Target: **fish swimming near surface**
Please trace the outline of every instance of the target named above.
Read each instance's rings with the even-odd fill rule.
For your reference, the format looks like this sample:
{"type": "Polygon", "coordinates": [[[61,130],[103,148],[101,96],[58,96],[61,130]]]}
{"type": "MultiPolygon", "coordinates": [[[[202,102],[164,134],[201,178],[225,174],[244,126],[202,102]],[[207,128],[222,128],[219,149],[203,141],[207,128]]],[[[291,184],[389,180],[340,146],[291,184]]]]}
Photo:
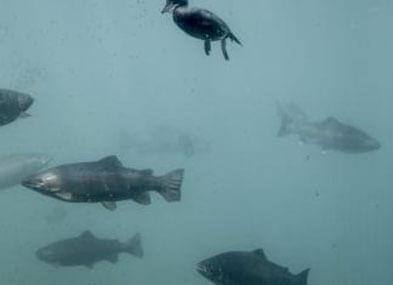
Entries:
{"type": "Polygon", "coordinates": [[[116,201],[126,200],[130,199],[140,204],[149,205],[151,202],[149,191],[155,191],[162,195],[167,202],[181,201],[181,192],[180,190],[184,173],[184,169],[177,169],[163,176],[153,176],[153,170],[149,169],[143,170],[138,170],[125,167],[116,156],[109,156],[97,161],[91,162],[85,162],[61,165],[44,171],[38,174],[24,180],[21,185],[45,195],[68,202],[83,202],[88,203],[101,202],[105,208],[112,210],[116,210],[116,201]]]}
{"type": "Polygon", "coordinates": [[[225,59],[230,60],[226,48],[226,40],[229,39],[240,45],[242,45],[240,41],[232,32],[226,23],[216,15],[208,10],[199,8],[188,7],[188,0],[167,0],[166,5],[162,11],[164,13],[172,11],[173,15],[173,19],[179,28],[192,37],[200,39],[204,41],[204,48],[206,55],[210,55],[212,41],[221,41],[221,49],[225,59]]]}
{"type": "Polygon", "coordinates": [[[208,151],[210,147],[208,142],[205,141],[201,138],[195,135],[177,128],[166,126],[158,126],[151,129],[130,134],[124,131],[120,133],[119,146],[122,152],[128,151],[142,155],[181,155],[186,157],[190,157],[208,151]]]}
{"type": "Polygon", "coordinates": [[[128,253],[139,258],[143,258],[143,250],[141,240],[141,235],[138,233],[126,243],[122,243],[116,240],[97,239],[90,231],[86,231],[77,237],[61,240],[50,244],[36,251],[36,257],[42,261],[57,267],[64,266],[85,266],[91,269],[95,263],[106,260],[114,264],[118,263],[118,257],[120,253],[128,253]]]}
{"type": "Polygon", "coordinates": [[[261,248],[250,252],[242,251],[235,251],[223,253],[207,259],[199,263],[197,269],[198,272],[207,279],[217,285],[307,285],[309,269],[307,269],[296,275],[290,273],[288,268],[280,266],[268,260],[263,250],[261,248]]]}
{"type": "Polygon", "coordinates": [[[293,104],[278,104],[278,111],[281,118],[281,126],[277,135],[281,137],[292,134],[298,135],[302,143],[319,145],[324,150],[333,150],[348,153],[362,153],[377,150],[382,146],[379,142],[368,134],[357,128],[343,123],[334,117],[329,117],[321,122],[310,122],[307,116],[300,108],[293,104]]]}
{"type": "Polygon", "coordinates": [[[0,126],[6,125],[16,120],[16,119],[31,116],[26,112],[31,106],[34,102],[33,97],[28,94],[23,93],[15,91],[4,89],[0,89],[0,126]]]}
{"type": "Polygon", "coordinates": [[[0,189],[7,189],[14,186],[20,185],[23,179],[35,174],[49,164],[50,160],[49,156],[38,154],[14,154],[6,156],[0,158],[0,189]]]}

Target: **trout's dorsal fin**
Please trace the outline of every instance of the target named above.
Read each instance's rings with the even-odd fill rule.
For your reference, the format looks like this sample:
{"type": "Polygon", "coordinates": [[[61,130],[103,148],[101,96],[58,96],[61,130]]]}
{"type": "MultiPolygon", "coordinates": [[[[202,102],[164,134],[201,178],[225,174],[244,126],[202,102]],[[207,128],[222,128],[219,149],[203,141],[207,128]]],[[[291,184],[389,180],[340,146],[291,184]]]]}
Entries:
{"type": "Polygon", "coordinates": [[[102,158],[103,159],[98,160],[98,164],[99,163],[104,166],[108,168],[116,169],[124,167],[123,166],[123,165],[117,156],[113,155],[102,158]]]}
{"type": "Polygon", "coordinates": [[[335,126],[340,124],[340,123],[335,117],[331,116],[330,116],[322,122],[323,125],[328,126],[335,126]]]}
{"type": "Polygon", "coordinates": [[[81,233],[79,237],[82,239],[90,240],[95,238],[93,234],[88,230],[86,231],[85,231],[82,233],[81,233]]]}
{"type": "Polygon", "coordinates": [[[252,252],[260,258],[264,260],[267,260],[267,258],[265,254],[263,249],[257,249],[252,252]]]}

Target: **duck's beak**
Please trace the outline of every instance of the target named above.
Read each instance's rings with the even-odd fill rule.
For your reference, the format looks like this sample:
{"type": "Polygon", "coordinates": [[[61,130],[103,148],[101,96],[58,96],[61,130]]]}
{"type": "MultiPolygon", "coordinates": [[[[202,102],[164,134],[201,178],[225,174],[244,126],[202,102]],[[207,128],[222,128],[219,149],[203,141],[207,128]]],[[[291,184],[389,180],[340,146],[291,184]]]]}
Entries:
{"type": "Polygon", "coordinates": [[[166,4],[166,5],[161,12],[161,14],[167,13],[171,11],[175,6],[175,4],[170,2],[166,4]]]}

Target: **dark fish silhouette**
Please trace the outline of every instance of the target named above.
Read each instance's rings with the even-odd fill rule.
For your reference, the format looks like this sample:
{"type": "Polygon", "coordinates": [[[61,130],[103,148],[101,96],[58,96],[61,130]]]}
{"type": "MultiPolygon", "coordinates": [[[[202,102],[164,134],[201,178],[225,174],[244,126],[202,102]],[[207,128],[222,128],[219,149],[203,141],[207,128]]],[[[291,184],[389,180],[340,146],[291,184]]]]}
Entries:
{"type": "Polygon", "coordinates": [[[49,157],[39,154],[29,154],[15,154],[6,156],[0,158],[0,189],[6,189],[20,184],[22,180],[30,176],[36,174],[40,170],[44,168],[50,161],[49,157]]]}
{"type": "Polygon", "coordinates": [[[30,116],[26,111],[30,108],[34,101],[34,100],[30,95],[15,91],[3,89],[0,89],[0,126],[2,126],[10,123],[21,117],[25,117],[30,116]]]}
{"type": "Polygon", "coordinates": [[[171,172],[163,176],[158,177],[154,176],[152,169],[138,170],[124,167],[116,156],[108,156],[98,161],[67,164],[52,168],[44,171],[23,181],[22,185],[45,195],[65,201],[70,202],[89,202],[87,203],[101,202],[107,209],[112,210],[116,209],[116,201],[126,200],[131,199],[140,204],[147,205],[151,203],[149,191],[156,191],[162,195],[167,202],[180,201],[181,197],[180,190],[183,178],[184,170],[180,169],[171,172]]]}
{"type": "Polygon", "coordinates": [[[329,117],[321,122],[310,122],[304,112],[294,104],[279,104],[278,109],[281,119],[281,126],[277,136],[281,137],[291,134],[297,134],[300,138],[301,142],[308,144],[314,144],[318,145],[324,150],[334,150],[349,153],[359,153],[373,151],[379,149],[381,146],[377,140],[358,128],[345,124],[333,117],[329,117]]]}
{"type": "Polygon", "coordinates": [[[173,11],[173,19],[179,28],[192,37],[200,39],[204,41],[204,47],[206,55],[210,54],[212,41],[221,41],[221,47],[225,60],[230,60],[226,49],[226,40],[229,39],[236,42],[237,44],[241,45],[241,43],[237,37],[233,34],[227,24],[219,17],[206,9],[194,8],[188,7],[188,0],[167,0],[166,5],[162,11],[162,13],[173,11]]]}
{"type": "Polygon", "coordinates": [[[297,275],[291,274],[288,269],[288,268],[277,265],[267,259],[262,249],[258,249],[250,252],[238,251],[227,252],[205,260],[198,264],[197,271],[206,278],[217,285],[306,285],[309,271],[309,269],[305,270],[297,275]]]}
{"type": "Polygon", "coordinates": [[[85,231],[79,237],[61,240],[48,245],[36,251],[36,257],[42,261],[55,266],[85,266],[89,268],[93,268],[94,264],[100,261],[106,260],[114,264],[118,262],[118,255],[121,253],[128,253],[137,257],[142,258],[143,256],[143,251],[141,241],[141,235],[137,234],[126,243],[122,243],[117,240],[112,240],[98,239],[89,231],[85,231]]]}

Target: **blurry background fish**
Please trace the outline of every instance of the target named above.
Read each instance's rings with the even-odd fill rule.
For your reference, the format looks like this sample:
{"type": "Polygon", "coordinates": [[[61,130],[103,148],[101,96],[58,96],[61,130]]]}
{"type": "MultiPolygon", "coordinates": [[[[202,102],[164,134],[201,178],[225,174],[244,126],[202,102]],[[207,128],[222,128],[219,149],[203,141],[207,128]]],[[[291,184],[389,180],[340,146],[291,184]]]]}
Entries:
{"type": "Polygon", "coordinates": [[[6,156],[0,158],[0,189],[6,189],[18,185],[25,178],[34,174],[46,166],[50,162],[50,158],[48,156],[40,154],[14,154],[6,156]]]}
{"type": "Polygon", "coordinates": [[[119,145],[122,153],[129,151],[144,155],[148,154],[151,155],[181,155],[186,157],[190,157],[194,155],[207,152],[210,148],[210,144],[199,136],[187,132],[181,129],[164,125],[160,125],[144,131],[139,131],[132,134],[122,130],[120,134],[119,145]]]}

